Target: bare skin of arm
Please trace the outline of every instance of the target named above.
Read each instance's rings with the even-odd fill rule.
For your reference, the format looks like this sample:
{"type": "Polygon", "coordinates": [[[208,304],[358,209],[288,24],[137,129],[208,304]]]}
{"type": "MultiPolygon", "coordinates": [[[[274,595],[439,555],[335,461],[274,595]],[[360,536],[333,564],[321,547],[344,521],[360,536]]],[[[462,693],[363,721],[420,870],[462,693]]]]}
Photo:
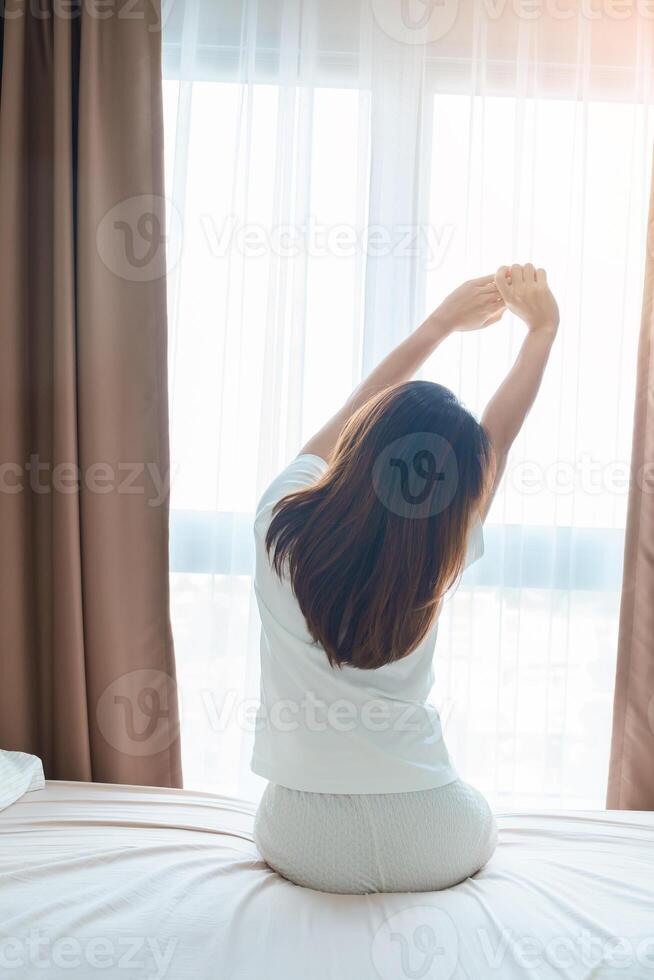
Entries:
{"type": "Polygon", "coordinates": [[[353,392],[344,405],[304,446],[300,452],[316,455],[329,461],[342,430],[349,419],[368,399],[385,388],[411,379],[427,359],[452,332],[481,329],[498,321],[507,308],[524,321],[527,333],[514,365],[486,407],[481,421],[493,447],[496,465],[493,485],[480,513],[482,521],[486,516],[505,469],[508,453],[536,398],[559,325],[558,307],[548,285],[545,271],[526,264],[501,267],[494,276],[486,276],[466,282],[459,287],[405,340],[392,351],[353,392]]]}
{"type": "Polygon", "coordinates": [[[496,277],[489,275],[463,283],[405,340],[390,353],[353,392],[340,411],[335,414],[319,432],[306,443],[301,452],[315,455],[329,461],[342,430],[352,415],[373,396],[387,387],[410,380],[446,337],[453,332],[481,329],[498,321],[506,309],[506,304],[496,284],[496,277]]]}
{"type": "Polygon", "coordinates": [[[530,264],[501,267],[496,274],[495,281],[506,307],[523,320],[527,328],[527,333],[513,367],[489,402],[482,416],[481,423],[490,439],[496,459],[496,470],[493,486],[481,512],[482,520],[486,515],[505,469],[509,450],[520,430],[536,398],[559,325],[559,310],[555,299],[548,285],[545,270],[535,268],[530,264]]]}

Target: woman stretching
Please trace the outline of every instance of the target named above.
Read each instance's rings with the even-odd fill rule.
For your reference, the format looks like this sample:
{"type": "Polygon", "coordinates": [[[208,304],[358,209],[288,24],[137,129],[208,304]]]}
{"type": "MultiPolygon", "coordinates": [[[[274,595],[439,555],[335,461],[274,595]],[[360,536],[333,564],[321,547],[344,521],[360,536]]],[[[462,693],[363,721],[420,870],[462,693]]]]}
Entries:
{"type": "Polygon", "coordinates": [[[346,893],[437,890],[451,886],[480,870],[494,851],[497,834],[494,818],[484,796],[460,779],[449,758],[436,709],[429,701],[437,620],[443,599],[466,565],[483,553],[481,526],[505,466],[507,454],[535,398],[558,326],[558,309],[542,269],[516,265],[461,285],[360,384],[341,410],[304,447],[300,455],[276,478],[259,503],[255,524],[256,558],[255,588],[261,619],[261,696],[252,769],[269,780],[256,817],[255,840],[267,864],[295,883],[324,891],[346,893]],[[499,320],[507,307],[525,322],[528,331],[515,364],[477,422],[447,388],[411,378],[450,332],[483,328],[499,320]]]}

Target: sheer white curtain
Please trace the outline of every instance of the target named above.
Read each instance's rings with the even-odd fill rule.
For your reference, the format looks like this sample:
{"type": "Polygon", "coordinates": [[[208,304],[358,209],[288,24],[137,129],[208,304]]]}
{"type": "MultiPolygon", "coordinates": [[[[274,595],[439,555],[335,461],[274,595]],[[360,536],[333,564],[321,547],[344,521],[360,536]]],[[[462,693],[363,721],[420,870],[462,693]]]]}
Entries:
{"type": "MultiPolygon", "coordinates": [[[[168,195],[171,213],[182,228],[181,255],[171,248],[172,586],[186,784],[256,798],[262,783],[247,771],[258,690],[258,620],[251,587],[251,517],[258,494],[372,365],[458,282],[507,262],[532,260],[547,267],[562,310],[562,329],[542,394],[523,431],[487,524],[485,557],[464,579],[441,619],[433,697],[441,708],[448,742],[459,771],[500,805],[602,806],[606,784],[637,337],[644,252],[652,128],[650,106],[652,21],[641,15],[614,16],[613,7],[464,4],[382,0],[177,0],[165,13],[164,43],[168,195]]],[[[425,368],[425,376],[450,385],[477,414],[510,364],[522,336],[522,325],[507,318],[492,331],[450,339],[425,368]]]]}

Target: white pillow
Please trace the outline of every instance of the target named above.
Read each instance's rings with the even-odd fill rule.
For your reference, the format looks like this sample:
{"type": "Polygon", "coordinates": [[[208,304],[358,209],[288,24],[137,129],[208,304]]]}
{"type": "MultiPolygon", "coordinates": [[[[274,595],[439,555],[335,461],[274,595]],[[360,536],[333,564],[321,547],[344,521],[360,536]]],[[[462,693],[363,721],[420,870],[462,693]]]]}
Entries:
{"type": "Polygon", "coordinates": [[[27,792],[43,788],[45,784],[42,762],[38,757],[25,753],[0,750],[0,810],[4,809],[16,801],[27,792]]]}

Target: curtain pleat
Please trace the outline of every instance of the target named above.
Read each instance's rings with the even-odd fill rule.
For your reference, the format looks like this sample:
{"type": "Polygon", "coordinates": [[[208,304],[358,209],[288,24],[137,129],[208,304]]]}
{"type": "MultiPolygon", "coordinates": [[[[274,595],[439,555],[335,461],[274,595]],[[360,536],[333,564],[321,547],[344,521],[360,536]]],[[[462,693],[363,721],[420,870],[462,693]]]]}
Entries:
{"type": "Polygon", "coordinates": [[[99,18],[82,3],[64,18],[51,6],[34,13],[30,6],[4,23],[0,125],[0,294],[3,300],[0,327],[0,541],[3,559],[0,569],[0,747],[39,754],[48,777],[159,785],[181,785],[181,772],[173,648],[168,609],[168,449],[164,191],[159,18],[154,4],[141,3],[130,18],[99,18]]]}

